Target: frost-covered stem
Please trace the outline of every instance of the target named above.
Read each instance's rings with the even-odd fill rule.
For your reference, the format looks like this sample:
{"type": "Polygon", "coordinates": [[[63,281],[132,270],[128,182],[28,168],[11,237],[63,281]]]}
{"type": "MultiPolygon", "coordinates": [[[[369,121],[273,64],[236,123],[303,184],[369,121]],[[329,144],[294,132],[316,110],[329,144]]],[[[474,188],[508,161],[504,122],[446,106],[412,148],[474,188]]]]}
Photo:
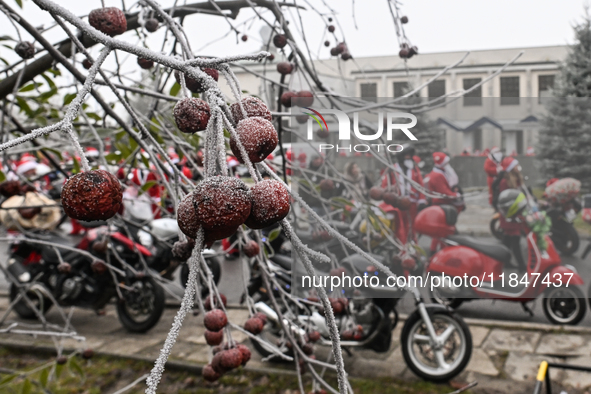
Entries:
{"type": "Polygon", "coordinates": [[[189,266],[189,277],[181,304],[173,323],[172,327],[168,334],[159,356],[146,381],[147,386],[145,394],[155,394],[167,361],[173,347],[176,341],[186,315],[192,310],[194,303],[196,289],[195,284],[197,280],[198,268],[198,262],[203,248],[204,236],[203,230],[200,228],[196,240],[196,244],[191,256],[187,263],[189,266]]]}
{"type": "Polygon", "coordinates": [[[155,2],[151,0],[142,0],[147,4],[155,10],[164,20],[180,44],[183,49],[184,54],[186,59],[194,58],[192,52],[188,43],[185,39],[185,37],[179,30],[177,24],[171,16],[167,13],[155,2]]]}

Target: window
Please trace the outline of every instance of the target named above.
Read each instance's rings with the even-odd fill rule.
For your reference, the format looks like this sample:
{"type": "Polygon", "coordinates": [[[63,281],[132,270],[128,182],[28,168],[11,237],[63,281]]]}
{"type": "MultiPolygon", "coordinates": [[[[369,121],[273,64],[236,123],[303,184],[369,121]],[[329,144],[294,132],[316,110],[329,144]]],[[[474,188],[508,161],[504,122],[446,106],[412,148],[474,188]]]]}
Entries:
{"type": "MultiPolygon", "coordinates": [[[[480,85],[479,87],[467,93],[463,97],[463,106],[482,106],[482,88],[480,85]]],[[[463,89],[468,90],[482,81],[482,78],[468,78],[463,80],[463,89]]]]}
{"type": "Polygon", "coordinates": [[[428,86],[428,97],[431,98],[435,98],[440,97],[445,95],[445,81],[443,80],[438,80],[431,82],[428,86]]]}
{"type": "Polygon", "coordinates": [[[371,101],[377,102],[377,83],[361,83],[360,85],[360,89],[361,97],[366,100],[371,101]]]}
{"type": "Polygon", "coordinates": [[[477,129],[473,131],[473,144],[472,151],[474,152],[483,150],[482,149],[482,131],[481,129],[477,129]]]}
{"type": "Polygon", "coordinates": [[[394,94],[394,98],[400,97],[406,94],[409,90],[409,86],[408,82],[394,82],[393,87],[394,94]]]}
{"type": "Polygon", "coordinates": [[[500,77],[500,87],[501,105],[519,105],[519,98],[520,94],[519,83],[519,77],[500,77]]]}
{"type": "Polygon", "coordinates": [[[538,75],[538,96],[539,98],[538,102],[541,103],[543,98],[550,97],[551,95],[551,90],[554,86],[555,79],[555,75],[538,75]]]}

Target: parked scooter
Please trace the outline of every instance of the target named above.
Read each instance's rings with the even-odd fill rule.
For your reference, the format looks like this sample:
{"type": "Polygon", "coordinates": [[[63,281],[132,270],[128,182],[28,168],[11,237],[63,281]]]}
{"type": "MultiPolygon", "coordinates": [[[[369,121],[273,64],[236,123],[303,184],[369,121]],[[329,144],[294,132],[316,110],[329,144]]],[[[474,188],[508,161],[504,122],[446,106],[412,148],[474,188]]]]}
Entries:
{"type": "Polygon", "coordinates": [[[536,233],[530,231],[527,235],[527,273],[508,273],[504,268],[510,261],[512,256],[511,251],[502,244],[481,241],[471,237],[456,234],[457,210],[450,206],[432,206],[421,211],[415,221],[415,229],[418,233],[440,239],[446,246],[432,256],[426,271],[429,277],[441,279],[431,292],[431,296],[434,301],[455,308],[459,307],[463,301],[473,299],[498,299],[521,303],[528,310],[525,304],[543,295],[543,309],[546,316],[552,323],[575,325],[581,321],[586,311],[585,298],[580,288],[585,283],[573,267],[563,265],[550,237],[545,236],[547,247],[545,251],[539,250],[536,233]]]}
{"type": "MultiPolygon", "coordinates": [[[[432,381],[447,381],[460,373],[468,363],[472,352],[472,340],[470,332],[464,320],[444,306],[435,304],[426,304],[416,288],[395,288],[378,289],[380,295],[374,294],[375,298],[363,298],[354,295],[356,288],[343,288],[341,297],[343,308],[342,313],[334,313],[341,336],[341,346],[346,349],[351,348],[366,348],[378,352],[384,352],[389,349],[392,337],[392,331],[398,322],[397,303],[405,291],[410,291],[415,301],[416,309],[407,319],[401,332],[402,353],[406,363],[413,372],[424,379],[432,381]]],[[[303,301],[296,303],[290,303],[289,308],[280,312],[290,318],[282,322],[288,325],[295,337],[305,342],[306,334],[314,330],[320,333],[321,337],[317,344],[328,347],[332,345],[327,324],[317,300],[310,302],[303,301]]],[[[278,345],[280,351],[290,355],[292,351],[282,329],[279,316],[272,308],[268,290],[264,285],[262,274],[254,264],[247,290],[254,301],[256,310],[266,315],[269,322],[260,335],[271,343],[278,345]]],[[[307,275],[297,265],[294,271],[291,257],[280,253],[270,254],[268,265],[275,282],[281,287],[273,290],[274,297],[280,297],[281,293],[292,293],[292,276],[299,282],[302,275],[307,275]]],[[[368,261],[357,253],[341,260],[340,265],[349,272],[358,272],[370,275],[379,274],[378,272],[368,272],[368,261]]],[[[273,353],[257,341],[253,340],[253,347],[264,357],[273,358],[273,353]]],[[[324,276],[329,274],[316,269],[317,275],[324,276]]],[[[385,264],[385,259],[379,256],[373,256],[385,264]]],[[[313,297],[307,299],[312,301],[313,297]]]]}

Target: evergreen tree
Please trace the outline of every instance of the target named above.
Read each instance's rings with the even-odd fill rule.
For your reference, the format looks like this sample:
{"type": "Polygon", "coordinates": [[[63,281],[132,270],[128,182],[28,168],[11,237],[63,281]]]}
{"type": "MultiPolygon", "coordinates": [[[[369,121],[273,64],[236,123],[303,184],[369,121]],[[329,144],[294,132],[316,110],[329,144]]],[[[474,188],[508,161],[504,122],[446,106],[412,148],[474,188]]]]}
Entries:
{"type": "Polygon", "coordinates": [[[591,144],[591,19],[587,16],[584,22],[574,27],[576,38],[576,42],[570,49],[568,56],[560,68],[560,73],[555,84],[552,98],[548,99],[545,106],[547,111],[541,122],[542,127],[539,136],[537,157],[544,175],[548,178],[558,178],[571,177],[582,181],[582,187],[585,192],[591,191],[591,155],[589,151],[591,144]]]}

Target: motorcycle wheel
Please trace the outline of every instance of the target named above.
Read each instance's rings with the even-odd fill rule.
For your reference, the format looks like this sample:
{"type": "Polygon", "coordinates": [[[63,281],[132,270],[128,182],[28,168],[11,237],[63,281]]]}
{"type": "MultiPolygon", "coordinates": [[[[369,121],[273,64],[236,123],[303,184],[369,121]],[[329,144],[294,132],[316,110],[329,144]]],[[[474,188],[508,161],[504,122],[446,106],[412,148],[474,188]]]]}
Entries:
{"type": "MultiPolygon", "coordinates": [[[[212,272],[213,279],[215,284],[217,285],[221,277],[221,266],[220,262],[218,258],[213,256],[205,258],[207,264],[212,272]]],[[[182,286],[185,288],[188,280],[189,274],[189,267],[187,263],[183,263],[181,267],[181,271],[179,277],[182,286]]],[[[204,280],[199,275],[199,282],[201,289],[201,296],[204,297],[208,295],[209,291],[208,287],[204,280]]]]}
{"type": "Polygon", "coordinates": [[[497,239],[500,240],[504,239],[503,238],[503,231],[500,227],[500,222],[498,218],[494,217],[493,217],[490,222],[489,226],[491,234],[497,239]]]}
{"type": "Polygon", "coordinates": [[[464,299],[454,298],[449,298],[442,296],[439,292],[437,288],[432,288],[434,289],[429,289],[429,295],[432,302],[448,307],[452,309],[456,309],[460,307],[463,303],[464,299]]]}
{"type": "Polygon", "coordinates": [[[585,298],[581,290],[576,287],[550,287],[544,292],[543,299],[543,310],[548,320],[555,324],[568,325],[577,325],[583,318],[586,311],[586,305],[585,298]]]}
{"type": "Polygon", "coordinates": [[[578,250],[580,243],[578,233],[572,224],[562,219],[558,219],[552,223],[551,238],[556,247],[563,255],[570,256],[574,254],[578,250]]]}
{"type": "Polygon", "coordinates": [[[152,277],[146,277],[137,280],[130,285],[135,291],[122,289],[123,299],[118,300],[117,307],[117,311],[120,322],[130,332],[142,333],[147,331],[157,324],[164,310],[165,304],[165,294],[163,289],[152,277]]]}
{"type": "MultiPolygon", "coordinates": [[[[52,304],[50,299],[38,293],[33,291],[28,291],[27,295],[31,301],[40,312],[44,315],[51,308],[52,304]]],[[[33,310],[23,298],[19,302],[14,305],[14,310],[21,318],[26,319],[35,319],[38,317],[34,310],[33,310]]],[[[19,293],[17,286],[11,283],[9,296],[11,303],[16,299],[19,293]]]]}
{"type": "Polygon", "coordinates": [[[443,367],[437,360],[437,353],[430,341],[426,326],[418,310],[411,314],[404,324],[401,335],[402,354],[408,367],[417,375],[426,380],[434,382],[442,382],[447,381],[459,374],[469,362],[472,352],[472,338],[468,326],[460,317],[453,313],[444,309],[431,309],[429,314],[434,328],[437,335],[446,335],[441,352],[443,367]]]}

